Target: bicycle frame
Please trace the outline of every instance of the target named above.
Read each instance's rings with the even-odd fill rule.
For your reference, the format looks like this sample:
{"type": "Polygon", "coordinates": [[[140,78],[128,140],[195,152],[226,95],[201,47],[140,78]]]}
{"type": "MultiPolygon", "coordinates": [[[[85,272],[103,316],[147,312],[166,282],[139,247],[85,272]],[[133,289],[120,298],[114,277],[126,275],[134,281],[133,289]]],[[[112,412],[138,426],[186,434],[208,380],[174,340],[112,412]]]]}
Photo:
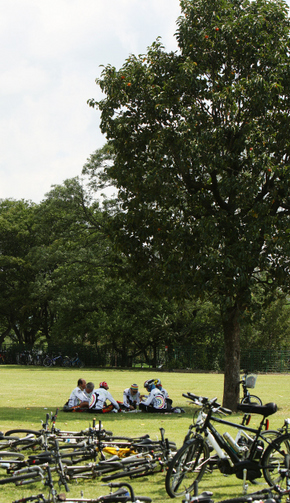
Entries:
{"type": "MultiPolygon", "coordinates": [[[[211,416],[209,420],[232,427],[242,431],[240,432],[248,432],[254,434],[254,439],[251,446],[247,459],[252,460],[256,452],[256,448],[258,444],[259,440],[262,440],[270,445],[271,441],[266,438],[261,436],[261,432],[266,430],[265,426],[267,425],[267,421],[265,417],[263,417],[258,428],[252,428],[248,426],[235,423],[213,416],[211,416]]],[[[215,438],[220,439],[220,445],[227,453],[230,457],[234,452],[232,448],[212,425],[209,422],[209,429],[213,429],[215,433],[215,438]]],[[[240,459],[240,457],[237,458],[240,459]]]]}

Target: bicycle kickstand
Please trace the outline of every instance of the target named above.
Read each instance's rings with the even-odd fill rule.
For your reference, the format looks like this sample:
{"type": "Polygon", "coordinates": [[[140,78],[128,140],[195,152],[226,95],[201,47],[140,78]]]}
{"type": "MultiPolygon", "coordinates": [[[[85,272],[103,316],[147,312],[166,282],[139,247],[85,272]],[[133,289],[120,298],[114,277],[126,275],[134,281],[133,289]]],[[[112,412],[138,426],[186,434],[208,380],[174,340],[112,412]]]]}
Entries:
{"type": "Polygon", "coordinates": [[[246,482],[247,478],[247,469],[243,469],[243,494],[246,495],[248,490],[248,483],[246,482]]]}

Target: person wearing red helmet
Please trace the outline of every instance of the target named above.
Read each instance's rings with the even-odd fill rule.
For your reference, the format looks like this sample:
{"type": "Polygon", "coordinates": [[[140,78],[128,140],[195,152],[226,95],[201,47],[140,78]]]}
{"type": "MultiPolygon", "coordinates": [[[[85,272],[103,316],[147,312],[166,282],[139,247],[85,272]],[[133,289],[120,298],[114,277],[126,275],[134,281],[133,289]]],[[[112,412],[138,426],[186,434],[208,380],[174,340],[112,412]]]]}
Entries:
{"type": "Polygon", "coordinates": [[[89,412],[98,413],[115,412],[119,412],[120,407],[117,401],[113,398],[111,394],[108,390],[109,388],[108,384],[104,381],[99,383],[99,388],[94,390],[91,396],[89,404],[89,412]],[[110,403],[110,405],[107,405],[107,399],[110,403]]]}
{"type": "Polygon", "coordinates": [[[109,389],[109,388],[108,384],[104,381],[99,384],[99,388],[103,388],[107,390],[109,389]]]}

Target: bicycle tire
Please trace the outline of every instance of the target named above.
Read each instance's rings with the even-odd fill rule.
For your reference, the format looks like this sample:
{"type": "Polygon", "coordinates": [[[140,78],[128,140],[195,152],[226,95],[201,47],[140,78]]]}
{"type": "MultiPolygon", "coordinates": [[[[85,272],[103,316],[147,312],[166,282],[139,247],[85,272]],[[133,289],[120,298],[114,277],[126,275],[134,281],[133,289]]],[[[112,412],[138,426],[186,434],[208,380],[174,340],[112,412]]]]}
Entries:
{"type": "Polygon", "coordinates": [[[37,478],[39,478],[39,472],[37,471],[33,472],[28,472],[24,474],[8,477],[7,477],[4,479],[0,479],[0,485],[3,485],[9,483],[15,483],[19,481],[22,481],[26,479],[37,478]]]}
{"type": "Polygon", "coordinates": [[[66,471],[66,475],[71,479],[84,478],[84,477],[93,479],[100,477],[106,474],[123,468],[122,466],[118,467],[107,467],[105,468],[97,466],[92,467],[88,467],[76,465],[74,466],[67,467],[66,471]]]}
{"type": "MultiPolygon", "coordinates": [[[[78,450],[76,447],[71,447],[71,448],[64,446],[65,449],[59,448],[59,454],[63,461],[64,458],[70,459],[75,462],[79,459],[83,460],[87,459],[91,459],[91,458],[99,455],[98,451],[92,450],[88,450],[83,448],[78,450]]],[[[53,460],[55,456],[53,454],[53,450],[49,451],[44,451],[34,455],[29,456],[30,459],[38,460],[49,459],[53,460]]]]}
{"type": "Polygon", "coordinates": [[[242,399],[241,403],[244,404],[258,405],[262,405],[262,401],[258,396],[250,394],[242,399]]]}
{"type": "Polygon", "coordinates": [[[165,485],[167,493],[171,498],[185,494],[186,491],[190,492],[193,488],[195,481],[200,481],[205,473],[208,464],[205,460],[209,459],[209,449],[202,437],[195,437],[195,438],[185,443],[177,452],[169,464],[168,469],[166,474],[165,485]],[[180,485],[183,484],[184,488],[182,491],[180,485]]]}
{"type": "Polygon", "coordinates": [[[281,489],[286,489],[287,481],[288,477],[281,475],[281,468],[287,469],[285,461],[287,456],[290,456],[290,433],[282,435],[275,439],[267,448],[263,456],[262,461],[263,474],[266,481],[271,487],[276,485],[281,487],[281,489]]]}
{"type": "Polygon", "coordinates": [[[161,471],[161,467],[159,470],[155,470],[157,463],[148,463],[148,465],[142,465],[128,470],[122,471],[118,471],[114,474],[103,477],[102,477],[101,481],[107,482],[113,480],[126,477],[133,478],[137,475],[140,477],[141,476],[147,476],[151,474],[157,473],[157,471],[161,471]]]}
{"type": "Polygon", "coordinates": [[[43,366],[48,367],[52,366],[52,362],[53,363],[51,358],[47,357],[45,358],[44,358],[43,362],[43,366]]]}
{"type": "MultiPolygon", "coordinates": [[[[269,446],[274,440],[280,436],[281,436],[281,433],[279,431],[275,430],[266,430],[262,432],[261,431],[260,437],[266,441],[269,446]]],[[[265,451],[266,449],[268,447],[265,447],[265,451]]]]}
{"type": "Polygon", "coordinates": [[[33,435],[37,437],[41,436],[42,432],[38,430],[20,429],[11,429],[13,430],[9,430],[5,433],[4,438],[7,437],[13,436],[15,435],[18,439],[19,440],[25,436],[29,435],[33,435]]]}
{"type": "Polygon", "coordinates": [[[3,462],[7,463],[10,461],[2,458],[15,458],[11,460],[11,462],[15,461],[15,459],[19,460],[23,460],[25,457],[23,454],[10,451],[1,451],[0,454],[0,462],[5,461],[3,462]]]}

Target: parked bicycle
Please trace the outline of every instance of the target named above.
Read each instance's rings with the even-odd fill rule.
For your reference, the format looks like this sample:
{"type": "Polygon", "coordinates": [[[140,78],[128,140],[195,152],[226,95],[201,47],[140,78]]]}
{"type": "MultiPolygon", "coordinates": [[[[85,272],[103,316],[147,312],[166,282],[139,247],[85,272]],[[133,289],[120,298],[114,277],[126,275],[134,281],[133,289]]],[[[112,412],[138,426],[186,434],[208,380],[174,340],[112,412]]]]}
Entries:
{"type": "Polygon", "coordinates": [[[255,404],[262,405],[262,400],[257,396],[250,393],[249,390],[255,388],[257,377],[257,375],[253,374],[249,374],[248,375],[247,370],[244,375],[242,377],[241,381],[239,381],[239,384],[242,384],[243,394],[242,398],[241,399],[241,403],[248,404],[255,404]]]}
{"type": "Polygon", "coordinates": [[[243,480],[243,485],[245,489],[248,480],[252,481],[264,475],[265,479],[270,486],[284,483],[278,470],[285,465],[285,459],[290,453],[290,437],[288,433],[281,436],[277,435],[272,443],[273,437],[262,434],[268,424],[268,417],[276,412],[277,408],[276,404],[272,403],[262,406],[247,404],[240,404],[238,409],[247,414],[259,414],[263,416],[258,429],[253,429],[246,425],[242,426],[242,430],[252,434],[251,442],[238,444],[227,431],[223,437],[211,423],[215,422],[233,427],[241,430],[241,425],[227,421],[213,415],[215,413],[230,415],[231,411],[222,407],[217,402],[216,397],[210,400],[206,397],[199,397],[191,393],[183,394],[200,408],[195,424],[190,426],[183,445],[176,454],[169,465],[166,477],[166,492],[173,498],[191,490],[195,481],[200,481],[206,473],[211,473],[213,467],[217,467],[223,474],[235,474],[237,478],[243,480]],[[210,449],[215,453],[210,456],[210,449]],[[269,445],[265,450],[265,444],[269,445]]]}
{"type": "Polygon", "coordinates": [[[78,353],[76,353],[74,357],[70,357],[66,356],[64,359],[63,364],[63,366],[68,367],[73,367],[82,368],[84,367],[84,363],[79,357],[78,353]]]}
{"type": "Polygon", "coordinates": [[[62,355],[61,354],[56,356],[52,356],[46,355],[46,356],[43,361],[43,366],[47,367],[56,366],[63,366],[64,359],[62,355]]]}

